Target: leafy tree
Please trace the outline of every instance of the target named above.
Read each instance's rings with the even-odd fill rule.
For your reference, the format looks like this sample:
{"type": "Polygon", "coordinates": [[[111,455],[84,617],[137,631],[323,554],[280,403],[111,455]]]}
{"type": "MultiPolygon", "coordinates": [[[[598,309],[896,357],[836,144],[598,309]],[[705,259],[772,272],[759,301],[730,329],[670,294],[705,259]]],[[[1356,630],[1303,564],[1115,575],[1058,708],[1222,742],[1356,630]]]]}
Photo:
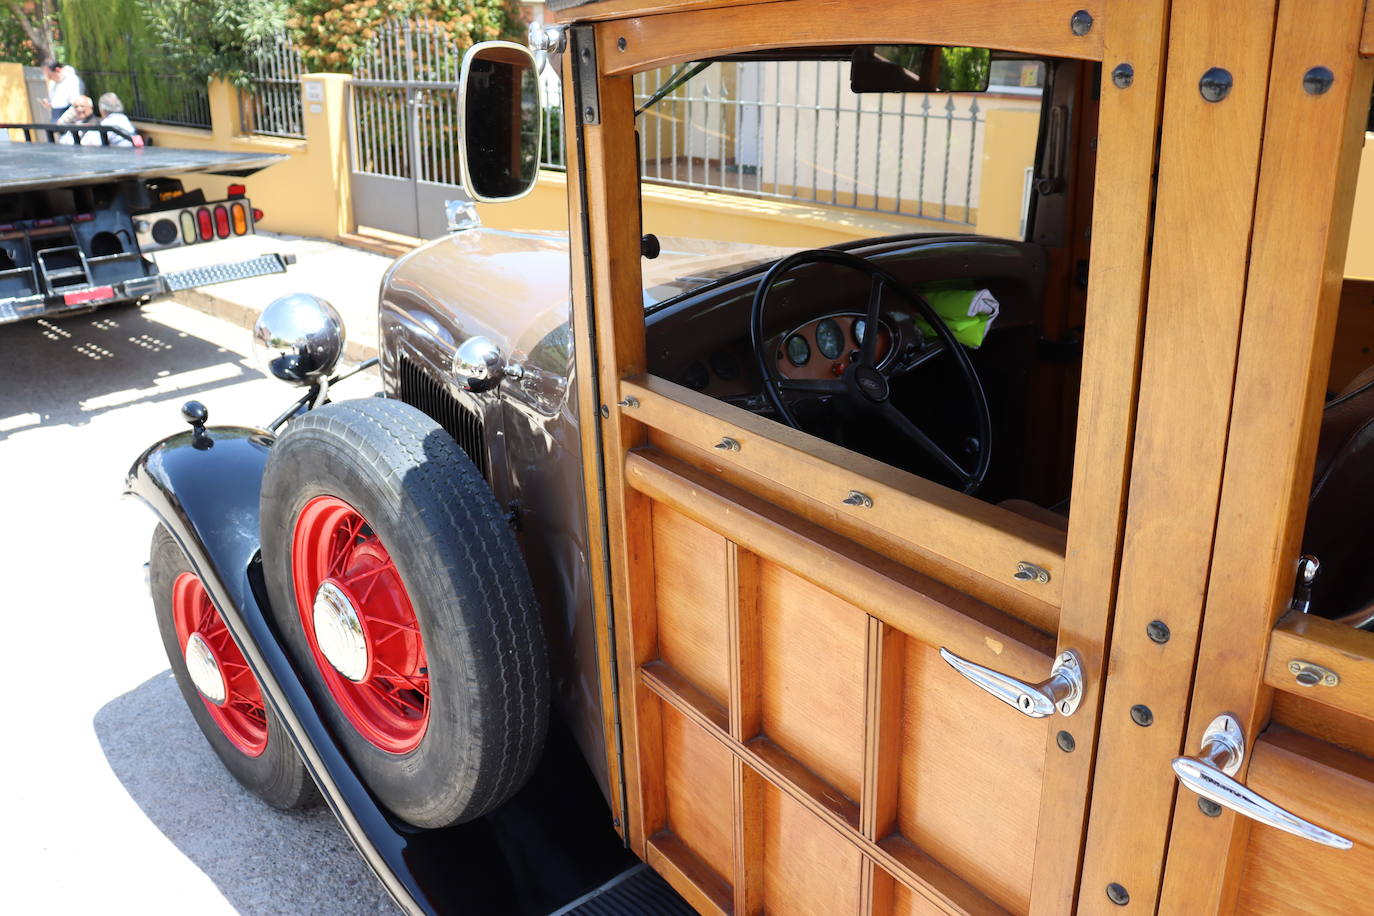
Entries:
{"type": "Polygon", "coordinates": [[[60,55],[57,0],[5,0],[0,7],[0,59],[36,65],[51,57],[60,55]]]}
{"type": "Polygon", "coordinates": [[[160,46],[163,59],[173,70],[189,79],[203,81],[218,76],[243,88],[251,88],[251,65],[257,50],[272,39],[285,24],[287,13],[286,0],[137,0],[151,36],[160,46]]]}
{"type": "Polygon", "coordinates": [[[301,52],[307,71],[351,71],[379,26],[388,18],[395,17],[432,20],[445,29],[460,52],[477,42],[499,38],[518,38],[524,29],[525,19],[515,0],[292,0],[287,25],[301,52]]]}

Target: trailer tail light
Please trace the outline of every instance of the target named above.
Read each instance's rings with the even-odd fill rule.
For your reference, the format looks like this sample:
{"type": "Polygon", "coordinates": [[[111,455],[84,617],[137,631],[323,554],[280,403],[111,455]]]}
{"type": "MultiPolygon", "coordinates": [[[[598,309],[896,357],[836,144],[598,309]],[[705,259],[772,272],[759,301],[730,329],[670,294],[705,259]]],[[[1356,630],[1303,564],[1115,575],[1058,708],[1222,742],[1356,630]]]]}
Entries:
{"type": "Polygon", "coordinates": [[[241,203],[234,203],[231,208],[233,231],[235,235],[243,235],[247,233],[248,229],[246,207],[241,203]]]}
{"type": "Polygon", "coordinates": [[[210,209],[201,207],[197,212],[197,218],[199,229],[199,236],[202,241],[207,241],[213,238],[214,232],[212,217],[210,209]]]}
{"type": "Polygon", "coordinates": [[[252,212],[253,212],[254,223],[261,221],[264,217],[264,211],[255,207],[252,212]]]}
{"type": "Polygon", "coordinates": [[[73,219],[77,222],[85,222],[92,221],[95,215],[91,213],[77,214],[73,219]]]}
{"type": "Polygon", "coordinates": [[[216,205],[214,209],[215,228],[217,237],[222,239],[230,236],[230,230],[229,215],[226,207],[222,205],[216,205]]]}
{"type": "Polygon", "coordinates": [[[240,198],[246,196],[246,185],[236,183],[234,184],[229,184],[227,188],[227,196],[230,198],[240,198]]]}
{"type": "Polygon", "coordinates": [[[197,232],[196,219],[190,210],[183,210],[180,214],[179,220],[181,229],[181,236],[183,244],[193,244],[197,239],[197,232]]]}

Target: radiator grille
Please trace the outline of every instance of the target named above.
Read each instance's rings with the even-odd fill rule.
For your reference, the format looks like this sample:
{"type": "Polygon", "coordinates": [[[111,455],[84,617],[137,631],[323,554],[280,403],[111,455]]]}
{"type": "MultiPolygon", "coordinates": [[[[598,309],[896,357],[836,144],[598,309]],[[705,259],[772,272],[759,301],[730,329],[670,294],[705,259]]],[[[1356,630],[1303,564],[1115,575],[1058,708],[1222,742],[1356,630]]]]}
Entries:
{"type": "Polygon", "coordinates": [[[400,399],[422,411],[442,427],[460,446],[474,463],[485,479],[489,479],[482,423],[476,414],[456,401],[442,385],[403,356],[399,359],[400,399]]]}

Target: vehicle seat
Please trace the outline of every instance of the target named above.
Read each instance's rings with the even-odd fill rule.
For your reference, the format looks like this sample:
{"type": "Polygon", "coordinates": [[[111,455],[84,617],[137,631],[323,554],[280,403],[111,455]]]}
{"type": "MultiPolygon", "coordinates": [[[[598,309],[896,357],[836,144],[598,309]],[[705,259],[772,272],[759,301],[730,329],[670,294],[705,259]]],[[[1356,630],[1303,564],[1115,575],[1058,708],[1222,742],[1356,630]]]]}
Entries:
{"type": "Polygon", "coordinates": [[[1302,550],[1317,557],[1322,566],[1313,588],[1311,612],[1324,617],[1340,617],[1354,612],[1374,601],[1374,365],[1352,380],[1336,397],[1325,405],[1302,550]]]}

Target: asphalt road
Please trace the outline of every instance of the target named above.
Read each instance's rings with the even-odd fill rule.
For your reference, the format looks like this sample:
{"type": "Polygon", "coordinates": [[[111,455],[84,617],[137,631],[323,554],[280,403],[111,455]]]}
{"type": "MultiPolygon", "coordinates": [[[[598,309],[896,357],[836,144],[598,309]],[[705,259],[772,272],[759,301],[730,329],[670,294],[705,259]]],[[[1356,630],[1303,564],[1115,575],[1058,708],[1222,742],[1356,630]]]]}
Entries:
{"type": "MultiPolygon", "coordinates": [[[[140,308],[120,307],[62,320],[0,325],[0,569],[6,598],[0,604],[0,689],[6,693],[0,745],[0,910],[15,913],[393,913],[396,909],[327,810],[285,815],[260,804],[225,772],[197,729],[170,676],[142,575],[155,520],[145,506],[119,496],[123,475],[143,447],[182,427],[178,406],[192,396],[207,404],[211,423],[265,424],[294,398],[291,389],[265,378],[252,364],[246,331],[169,302],[140,308]]],[[[365,396],[378,384],[360,375],[340,395],[365,396]]]]}

